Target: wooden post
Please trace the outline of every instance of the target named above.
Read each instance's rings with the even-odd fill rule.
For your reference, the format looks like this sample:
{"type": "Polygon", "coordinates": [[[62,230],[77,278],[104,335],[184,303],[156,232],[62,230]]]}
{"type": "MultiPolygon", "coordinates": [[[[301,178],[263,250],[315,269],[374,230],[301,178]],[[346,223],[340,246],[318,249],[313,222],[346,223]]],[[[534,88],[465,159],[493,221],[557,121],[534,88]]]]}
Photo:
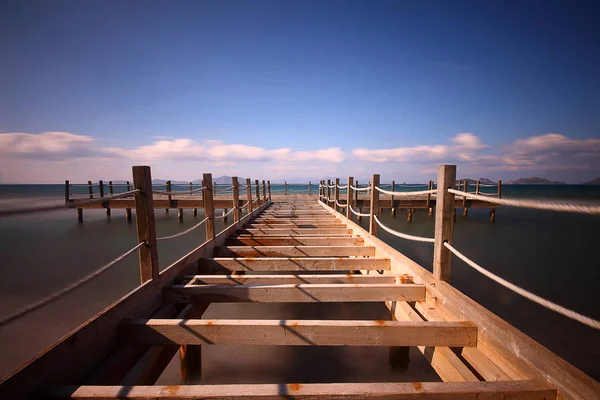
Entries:
{"type": "Polygon", "coordinates": [[[262,192],[263,200],[266,204],[267,198],[266,189],[266,185],[265,180],[262,180],[262,192]]]}
{"type": "Polygon", "coordinates": [[[340,182],[339,178],[336,178],[335,181],[334,195],[335,197],[334,210],[338,212],[339,212],[339,208],[337,204],[339,203],[339,194],[340,189],[339,188],[339,182],[340,182]]]}
{"type": "Polygon", "coordinates": [[[498,198],[501,198],[502,190],[502,182],[500,179],[498,182],[498,198]]]}
{"type": "MultiPolygon", "coordinates": [[[[190,196],[193,195],[193,182],[189,182],[190,196]]],[[[197,208],[193,208],[193,216],[196,217],[197,215],[197,208]]]]}
{"type": "Polygon", "coordinates": [[[134,166],[133,169],[134,188],[139,190],[135,194],[136,219],[138,243],[146,242],[139,250],[140,276],[142,283],[158,277],[159,271],[156,232],[153,203],[151,170],[149,166],[134,166]]]}
{"type": "MultiPolygon", "coordinates": [[[[463,197],[463,216],[467,217],[468,216],[467,199],[466,195],[464,196],[463,197]]],[[[468,191],[468,180],[465,179],[463,187],[463,190],[466,194],[468,191]]]]}
{"type": "MultiPolygon", "coordinates": [[[[132,217],[131,208],[126,208],[126,221],[130,222],[132,221],[132,217]]],[[[129,191],[131,190],[130,185],[130,181],[126,181],[126,185],[127,191],[129,191]]]]}
{"type": "Polygon", "coordinates": [[[99,180],[99,187],[100,197],[104,197],[104,189],[103,180],[99,180]]]}
{"type": "Polygon", "coordinates": [[[330,200],[329,202],[331,195],[331,191],[330,184],[331,186],[331,181],[329,178],[327,181],[327,198],[326,203],[329,207],[330,205],[330,200]]]}
{"type": "Polygon", "coordinates": [[[370,209],[370,216],[369,233],[374,236],[377,236],[377,223],[375,220],[375,216],[379,214],[379,191],[375,188],[380,186],[380,174],[372,174],[371,186],[370,209]]]}
{"type": "MultiPolygon", "coordinates": [[[[394,217],[396,217],[396,210],[394,202],[394,197],[392,194],[391,199],[391,215],[394,217]]],[[[393,179],[391,185],[391,190],[392,192],[395,191],[395,182],[393,179]]]]}
{"type": "MultiPolygon", "coordinates": [[[[490,220],[491,222],[495,222],[495,214],[496,210],[497,209],[494,208],[490,209],[490,220]]],[[[498,186],[497,190],[498,194],[498,198],[501,198],[502,181],[500,179],[498,182],[498,186]]]]}
{"type": "Polygon", "coordinates": [[[347,207],[346,208],[346,217],[351,220],[353,219],[352,217],[353,215],[350,208],[352,204],[353,197],[351,185],[352,186],[354,185],[353,181],[353,177],[348,177],[348,184],[346,200],[347,207]]]}
{"type": "Polygon", "coordinates": [[[238,178],[236,177],[232,177],[232,186],[233,208],[233,213],[234,223],[238,223],[240,219],[239,200],[239,187],[238,178]]]}
{"type": "Polygon", "coordinates": [[[77,211],[78,222],[81,223],[83,222],[83,210],[82,208],[78,208],[77,211]]]}
{"type": "Polygon", "coordinates": [[[89,197],[91,199],[93,199],[93,189],[92,182],[90,181],[88,181],[88,185],[89,197]]]}
{"type": "Polygon", "coordinates": [[[193,191],[193,186],[192,182],[189,182],[189,187],[190,195],[192,195],[193,191]]]}
{"type": "Polygon", "coordinates": [[[227,214],[228,210],[229,209],[225,208],[223,210],[223,221],[224,223],[227,222],[228,216],[224,215],[227,214]]]}
{"type": "MultiPolygon", "coordinates": [[[[109,181],[109,193],[111,197],[112,197],[114,193],[113,186],[113,185],[112,181],[109,181]]],[[[106,213],[107,217],[109,217],[111,216],[110,201],[107,206],[106,213]]]]}
{"type": "MultiPolygon", "coordinates": [[[[192,345],[184,344],[179,347],[180,365],[180,382],[185,385],[194,384],[199,384],[201,380],[202,370],[202,345],[192,345]]],[[[185,313],[185,310],[191,310],[185,316],[186,319],[201,319],[203,314],[207,307],[206,304],[201,303],[199,304],[189,304],[182,313],[185,313]]]]}
{"type": "Polygon", "coordinates": [[[480,180],[477,180],[476,185],[476,192],[475,192],[478,196],[480,192],[480,180]]]}
{"type": "Polygon", "coordinates": [[[65,180],[65,205],[68,206],[70,198],[70,184],[69,180],[65,180]]]}
{"type": "Polygon", "coordinates": [[[258,201],[257,200],[257,204],[259,207],[262,203],[260,199],[259,181],[260,180],[255,180],[255,188],[256,198],[258,201]]]}
{"type": "Polygon", "coordinates": [[[288,182],[284,181],[284,195],[287,195],[287,183],[288,182]]]}
{"type": "Polygon", "coordinates": [[[320,200],[322,201],[324,200],[325,188],[324,184],[324,180],[321,180],[320,183],[320,200]]]}
{"type": "MultiPolygon", "coordinates": [[[[358,201],[359,191],[355,191],[355,205],[357,205],[358,210],[359,214],[362,210],[362,207],[358,207],[358,201]]],[[[359,183],[357,180],[355,183],[355,187],[359,188],[359,183]]],[[[360,215],[358,216],[357,217],[357,221],[360,222],[362,218],[360,215]]]]}
{"type": "Polygon", "coordinates": [[[267,181],[268,198],[269,201],[272,201],[271,188],[270,181],[271,180],[267,181]]]}
{"type": "Polygon", "coordinates": [[[453,215],[454,209],[454,194],[448,192],[447,189],[455,187],[456,171],[456,165],[439,165],[438,170],[435,224],[435,235],[434,252],[433,273],[436,278],[449,283],[451,276],[451,253],[444,245],[445,241],[452,245],[454,219],[453,215]]]}
{"type": "MultiPolygon", "coordinates": [[[[427,205],[429,217],[433,215],[433,209],[431,206],[431,194],[428,194],[427,197],[427,205]]],[[[433,188],[433,181],[430,180],[428,184],[428,190],[432,190],[433,188]]]]}
{"type": "Polygon", "coordinates": [[[310,197],[312,194],[312,190],[311,181],[309,181],[308,188],[308,193],[310,197]]]}
{"type": "Polygon", "coordinates": [[[169,211],[170,206],[171,207],[172,194],[171,196],[171,182],[170,180],[166,182],[166,190],[169,194],[168,195],[168,206],[165,210],[165,211],[168,215],[169,211]]]}
{"type": "Polygon", "coordinates": [[[204,173],[203,176],[203,181],[205,182],[204,197],[204,203],[205,217],[209,219],[205,222],[206,231],[206,241],[213,240],[215,236],[215,224],[214,201],[212,179],[212,173],[204,173]]]}
{"type": "Polygon", "coordinates": [[[183,222],[183,212],[184,212],[183,208],[178,208],[178,220],[179,222],[183,222]]]}
{"type": "Polygon", "coordinates": [[[246,180],[246,190],[248,206],[248,210],[247,208],[249,214],[252,213],[253,209],[252,199],[251,180],[252,179],[248,178],[246,180]]]}

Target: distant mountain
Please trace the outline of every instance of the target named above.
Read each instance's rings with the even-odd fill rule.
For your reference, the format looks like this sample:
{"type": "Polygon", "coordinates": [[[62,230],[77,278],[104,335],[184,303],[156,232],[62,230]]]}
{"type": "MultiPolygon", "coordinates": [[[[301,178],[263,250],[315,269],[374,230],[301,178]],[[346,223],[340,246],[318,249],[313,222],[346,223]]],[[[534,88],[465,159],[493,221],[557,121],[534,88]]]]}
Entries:
{"type": "Polygon", "coordinates": [[[512,184],[541,185],[562,185],[567,183],[560,181],[552,181],[545,178],[534,177],[530,177],[528,178],[521,178],[514,180],[510,180],[505,183],[508,184],[512,184]]]}
{"type": "MultiPolygon", "coordinates": [[[[488,178],[483,178],[483,177],[478,179],[480,182],[480,184],[497,184],[497,182],[493,181],[488,178]]],[[[477,182],[477,180],[476,179],[468,178],[465,178],[457,180],[459,182],[463,182],[466,180],[467,180],[469,184],[475,185],[477,182]]]]}
{"type": "Polygon", "coordinates": [[[598,177],[594,179],[583,183],[583,184],[588,185],[600,185],[600,177],[598,177]]]}

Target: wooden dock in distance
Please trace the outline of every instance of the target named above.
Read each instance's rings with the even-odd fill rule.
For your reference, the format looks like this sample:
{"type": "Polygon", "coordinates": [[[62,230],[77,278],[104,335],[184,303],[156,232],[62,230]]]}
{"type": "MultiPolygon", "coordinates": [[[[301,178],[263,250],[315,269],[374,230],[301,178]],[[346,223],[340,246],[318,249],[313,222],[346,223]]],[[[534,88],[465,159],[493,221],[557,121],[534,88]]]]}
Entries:
{"type": "MultiPolygon", "coordinates": [[[[0,382],[0,398],[30,398],[38,396],[49,398],[102,399],[256,398],[265,399],[295,398],[302,399],[474,399],[478,398],[536,400],[565,399],[593,399],[600,391],[600,384],[449,285],[449,260],[442,254],[436,255],[432,274],[355,223],[314,196],[290,195],[276,202],[269,198],[242,218],[238,212],[231,224],[221,233],[215,234],[213,224],[206,224],[207,240],[159,273],[152,201],[149,171],[149,167],[133,167],[137,188],[135,202],[139,238],[149,245],[140,252],[141,285],[0,382]],[[278,382],[258,384],[191,385],[202,378],[202,347],[211,345],[346,346],[373,346],[389,348],[390,357],[382,361],[397,365],[406,357],[408,347],[419,348],[442,382],[398,382],[324,383],[278,382]],[[356,320],[204,319],[202,314],[212,302],[357,302],[383,302],[391,312],[389,320],[356,320]],[[178,352],[182,385],[168,386],[154,385],[160,374],[178,352]],[[311,225],[311,228],[293,228],[289,234],[254,227],[274,220],[287,225],[311,225]],[[309,229],[328,230],[315,236],[309,229]]],[[[435,236],[452,234],[444,225],[452,221],[452,208],[438,203],[438,215],[442,222],[435,236]]],[[[208,218],[214,218],[214,203],[209,188],[206,199],[208,218]]]]}

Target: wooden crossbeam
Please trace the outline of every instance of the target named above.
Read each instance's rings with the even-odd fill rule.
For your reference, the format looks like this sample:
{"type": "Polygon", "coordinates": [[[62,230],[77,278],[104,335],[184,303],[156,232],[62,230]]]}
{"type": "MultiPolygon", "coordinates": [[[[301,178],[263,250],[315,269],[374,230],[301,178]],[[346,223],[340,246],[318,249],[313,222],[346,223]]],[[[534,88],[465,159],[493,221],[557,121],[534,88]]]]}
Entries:
{"type": "Polygon", "coordinates": [[[299,345],[322,346],[456,346],[460,347],[477,346],[477,326],[468,322],[408,322],[375,320],[371,321],[340,320],[216,320],[192,319],[188,320],[176,319],[151,319],[149,320],[133,320],[122,322],[119,330],[121,343],[134,345],[181,344],[202,345],[211,344],[234,345],[299,345]]]}
{"type": "Polygon", "coordinates": [[[202,259],[199,263],[199,267],[201,271],[206,269],[213,270],[226,269],[230,271],[297,271],[316,270],[329,271],[344,270],[389,270],[391,267],[390,259],[373,257],[369,258],[317,257],[308,258],[274,257],[247,257],[243,258],[224,258],[202,259]]]}
{"type": "Polygon", "coordinates": [[[169,303],[222,302],[253,302],[274,303],[301,302],[372,302],[395,301],[425,301],[425,286],[418,284],[393,284],[272,284],[216,285],[174,285],[164,289],[164,302],[169,303]]]}
{"type": "Polygon", "coordinates": [[[333,236],[352,235],[352,229],[334,228],[262,228],[258,229],[254,228],[246,228],[238,231],[239,234],[264,235],[309,235],[333,236]]]}
{"type": "Polygon", "coordinates": [[[372,275],[354,274],[292,274],[262,275],[235,274],[231,275],[188,275],[183,278],[190,281],[186,285],[199,285],[204,284],[221,285],[232,284],[230,285],[271,284],[298,284],[302,283],[307,284],[375,284],[412,283],[412,277],[408,275],[388,274],[376,274],[372,275]]]}
{"type": "Polygon", "coordinates": [[[481,399],[498,400],[502,399],[521,400],[548,400],[557,398],[557,391],[544,382],[531,380],[515,381],[447,383],[441,382],[361,383],[323,383],[259,384],[158,386],[72,386],[58,388],[43,394],[51,398],[96,399],[196,399],[229,400],[235,398],[273,400],[285,398],[310,400],[325,399],[347,399],[410,400],[466,400],[481,399]]]}
{"type": "Polygon", "coordinates": [[[242,235],[226,239],[226,245],[246,245],[255,246],[259,245],[270,246],[293,246],[297,245],[318,246],[355,246],[364,244],[364,239],[359,237],[318,237],[296,236],[265,236],[261,237],[257,236],[250,237],[242,235]]]}
{"type": "Polygon", "coordinates": [[[331,256],[335,257],[356,256],[375,256],[375,248],[370,246],[230,246],[226,247],[219,247],[215,248],[215,256],[220,257],[316,257],[331,256]]]}
{"type": "Polygon", "coordinates": [[[274,229],[293,228],[308,229],[306,228],[319,229],[344,228],[346,227],[340,223],[330,222],[322,222],[320,223],[305,224],[293,223],[276,223],[272,224],[260,223],[253,223],[246,226],[246,228],[255,229],[274,229]]]}

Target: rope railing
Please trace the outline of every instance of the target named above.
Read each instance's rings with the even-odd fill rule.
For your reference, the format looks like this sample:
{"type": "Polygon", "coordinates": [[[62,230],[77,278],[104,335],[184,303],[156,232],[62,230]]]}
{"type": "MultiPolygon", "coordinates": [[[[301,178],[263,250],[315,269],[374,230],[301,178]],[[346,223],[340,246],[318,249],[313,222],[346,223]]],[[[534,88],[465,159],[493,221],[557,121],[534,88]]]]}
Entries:
{"type": "Polygon", "coordinates": [[[382,189],[379,187],[375,187],[378,191],[384,194],[392,195],[398,197],[403,197],[416,196],[423,195],[434,194],[438,191],[436,190],[412,191],[408,192],[402,192],[390,191],[382,189]]]}
{"type": "Polygon", "coordinates": [[[248,201],[239,208],[247,208],[247,207],[250,203],[250,201],[248,201]]]}
{"type": "Polygon", "coordinates": [[[370,217],[370,214],[361,213],[354,210],[352,206],[350,205],[349,204],[349,208],[352,213],[357,216],[366,217],[370,217]]]}
{"type": "Polygon", "coordinates": [[[595,329],[600,329],[600,321],[588,317],[559,305],[532,293],[524,289],[509,282],[485,269],[467,257],[447,242],[444,242],[444,246],[465,263],[487,277],[501,285],[542,306],[558,313],[568,318],[572,319],[595,329]]]}
{"type": "Polygon", "coordinates": [[[132,248],[90,274],[63,288],[36,302],[31,304],[12,314],[0,320],[0,327],[21,318],[30,313],[60,298],[98,276],[121,261],[147,243],[143,241],[132,248]]]}
{"type": "Polygon", "coordinates": [[[335,204],[339,207],[345,208],[349,205],[345,204],[343,205],[341,204],[336,200],[335,199],[335,204]]]}
{"type": "Polygon", "coordinates": [[[326,198],[328,199],[326,200],[330,203],[334,203],[335,201],[335,199],[326,198]]]}
{"type": "Polygon", "coordinates": [[[485,201],[489,203],[501,205],[533,209],[566,212],[573,212],[596,215],[600,213],[600,205],[588,205],[545,201],[530,199],[517,199],[495,198],[472,194],[465,192],[452,189],[447,189],[449,193],[466,197],[472,199],[485,201]]]}
{"type": "Polygon", "coordinates": [[[215,216],[215,218],[223,219],[224,218],[231,214],[236,208],[237,210],[237,207],[233,207],[232,209],[230,209],[226,214],[223,209],[223,214],[220,216],[215,216]]]}
{"type": "Polygon", "coordinates": [[[366,187],[362,188],[358,187],[350,186],[351,189],[355,191],[369,191],[370,189],[370,187],[366,187]]]}
{"type": "Polygon", "coordinates": [[[161,237],[157,238],[157,241],[164,241],[176,238],[184,235],[194,230],[206,222],[209,218],[208,216],[201,221],[188,229],[184,231],[169,236],[161,237]]]}
{"type": "Polygon", "coordinates": [[[344,186],[336,185],[338,189],[343,189],[341,190],[346,189],[348,188],[348,185],[342,185],[344,186]]]}
{"type": "Polygon", "coordinates": [[[155,194],[169,195],[180,194],[191,194],[199,192],[200,192],[208,187],[204,186],[199,188],[191,190],[173,191],[165,191],[153,190],[152,193],[155,194]]]}
{"type": "Polygon", "coordinates": [[[389,233],[395,236],[405,239],[413,241],[430,243],[434,243],[436,239],[432,238],[429,238],[411,235],[399,232],[391,229],[387,227],[381,222],[377,216],[378,215],[373,216],[378,225],[384,230],[389,233]]]}

